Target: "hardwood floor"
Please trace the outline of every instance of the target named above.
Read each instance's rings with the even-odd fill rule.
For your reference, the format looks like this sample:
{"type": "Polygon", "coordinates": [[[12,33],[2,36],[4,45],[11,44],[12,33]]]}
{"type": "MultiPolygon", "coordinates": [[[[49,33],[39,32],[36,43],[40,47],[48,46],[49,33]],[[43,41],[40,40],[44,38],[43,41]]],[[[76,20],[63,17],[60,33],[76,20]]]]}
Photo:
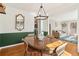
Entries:
{"type": "Polygon", "coordinates": [[[78,51],[78,55],[79,57],[79,53],[78,51]]]}
{"type": "Polygon", "coordinates": [[[5,47],[1,48],[0,52],[0,56],[24,56],[25,52],[25,47],[24,43],[19,43],[21,44],[15,44],[15,46],[12,46],[12,45],[8,47],[5,47]]]}
{"type": "Polygon", "coordinates": [[[68,45],[66,47],[66,51],[72,54],[72,56],[78,56],[77,48],[77,44],[75,44],[68,42],[68,45]]]}
{"type": "MultiPolygon", "coordinates": [[[[23,42],[22,44],[10,47],[6,48],[0,49],[0,56],[24,56],[25,54],[25,45],[23,42]]],[[[69,42],[68,43],[65,50],[71,54],[73,55],[71,56],[79,56],[79,53],[77,53],[77,45],[69,42]]],[[[40,52],[36,51],[32,51],[32,50],[29,52],[31,53],[30,56],[40,56],[41,55],[40,52]]],[[[28,49],[30,50],[30,49],[32,48],[28,49]]],[[[26,57],[27,55],[26,53],[26,57]]],[[[27,53],[27,51],[26,52],[27,53]]]]}

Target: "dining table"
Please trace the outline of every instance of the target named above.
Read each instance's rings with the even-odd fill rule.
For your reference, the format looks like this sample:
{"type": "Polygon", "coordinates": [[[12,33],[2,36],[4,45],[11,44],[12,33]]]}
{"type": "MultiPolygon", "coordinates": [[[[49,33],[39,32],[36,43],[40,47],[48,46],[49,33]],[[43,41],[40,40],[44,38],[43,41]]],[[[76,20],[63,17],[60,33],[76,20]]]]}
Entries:
{"type": "Polygon", "coordinates": [[[58,39],[54,38],[44,37],[42,40],[36,39],[32,36],[27,36],[29,37],[25,37],[24,40],[25,41],[29,44],[28,45],[35,49],[40,51],[42,57],[43,53],[43,51],[48,50],[51,48],[55,48],[64,43],[61,43],[63,42],[58,39]]]}

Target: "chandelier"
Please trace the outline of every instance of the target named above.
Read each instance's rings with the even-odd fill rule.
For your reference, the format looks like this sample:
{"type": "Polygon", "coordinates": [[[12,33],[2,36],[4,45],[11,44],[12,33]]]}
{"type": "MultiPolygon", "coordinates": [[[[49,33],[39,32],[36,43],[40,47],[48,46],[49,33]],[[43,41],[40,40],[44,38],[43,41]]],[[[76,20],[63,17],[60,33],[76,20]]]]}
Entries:
{"type": "Polygon", "coordinates": [[[33,17],[37,20],[44,20],[48,19],[48,16],[47,16],[42,4],[41,5],[39,9],[38,13],[36,17],[33,17]]]}
{"type": "Polygon", "coordinates": [[[2,14],[6,14],[5,11],[5,5],[4,7],[2,3],[0,3],[0,13],[2,14]]]}

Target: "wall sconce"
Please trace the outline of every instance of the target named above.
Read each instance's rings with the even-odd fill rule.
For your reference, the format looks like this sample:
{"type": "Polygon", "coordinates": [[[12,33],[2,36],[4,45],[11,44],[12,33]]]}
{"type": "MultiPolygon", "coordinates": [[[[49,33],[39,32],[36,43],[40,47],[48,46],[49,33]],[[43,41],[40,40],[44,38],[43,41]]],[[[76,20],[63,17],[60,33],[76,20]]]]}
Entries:
{"type": "Polygon", "coordinates": [[[5,11],[5,5],[4,7],[2,3],[0,3],[0,13],[2,14],[6,14],[5,11]]]}

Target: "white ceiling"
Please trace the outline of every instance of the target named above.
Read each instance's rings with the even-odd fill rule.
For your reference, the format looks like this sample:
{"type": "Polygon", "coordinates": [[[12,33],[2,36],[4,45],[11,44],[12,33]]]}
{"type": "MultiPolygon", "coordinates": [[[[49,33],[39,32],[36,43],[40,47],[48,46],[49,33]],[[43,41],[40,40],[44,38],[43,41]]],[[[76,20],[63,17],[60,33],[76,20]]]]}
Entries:
{"type": "MultiPolygon", "coordinates": [[[[58,14],[62,12],[65,12],[66,11],[75,9],[79,7],[79,4],[77,3],[43,3],[44,8],[47,14],[52,15],[58,14]]],[[[7,3],[7,5],[12,7],[22,9],[28,12],[30,12],[37,13],[41,4],[37,3],[7,3]]]]}

